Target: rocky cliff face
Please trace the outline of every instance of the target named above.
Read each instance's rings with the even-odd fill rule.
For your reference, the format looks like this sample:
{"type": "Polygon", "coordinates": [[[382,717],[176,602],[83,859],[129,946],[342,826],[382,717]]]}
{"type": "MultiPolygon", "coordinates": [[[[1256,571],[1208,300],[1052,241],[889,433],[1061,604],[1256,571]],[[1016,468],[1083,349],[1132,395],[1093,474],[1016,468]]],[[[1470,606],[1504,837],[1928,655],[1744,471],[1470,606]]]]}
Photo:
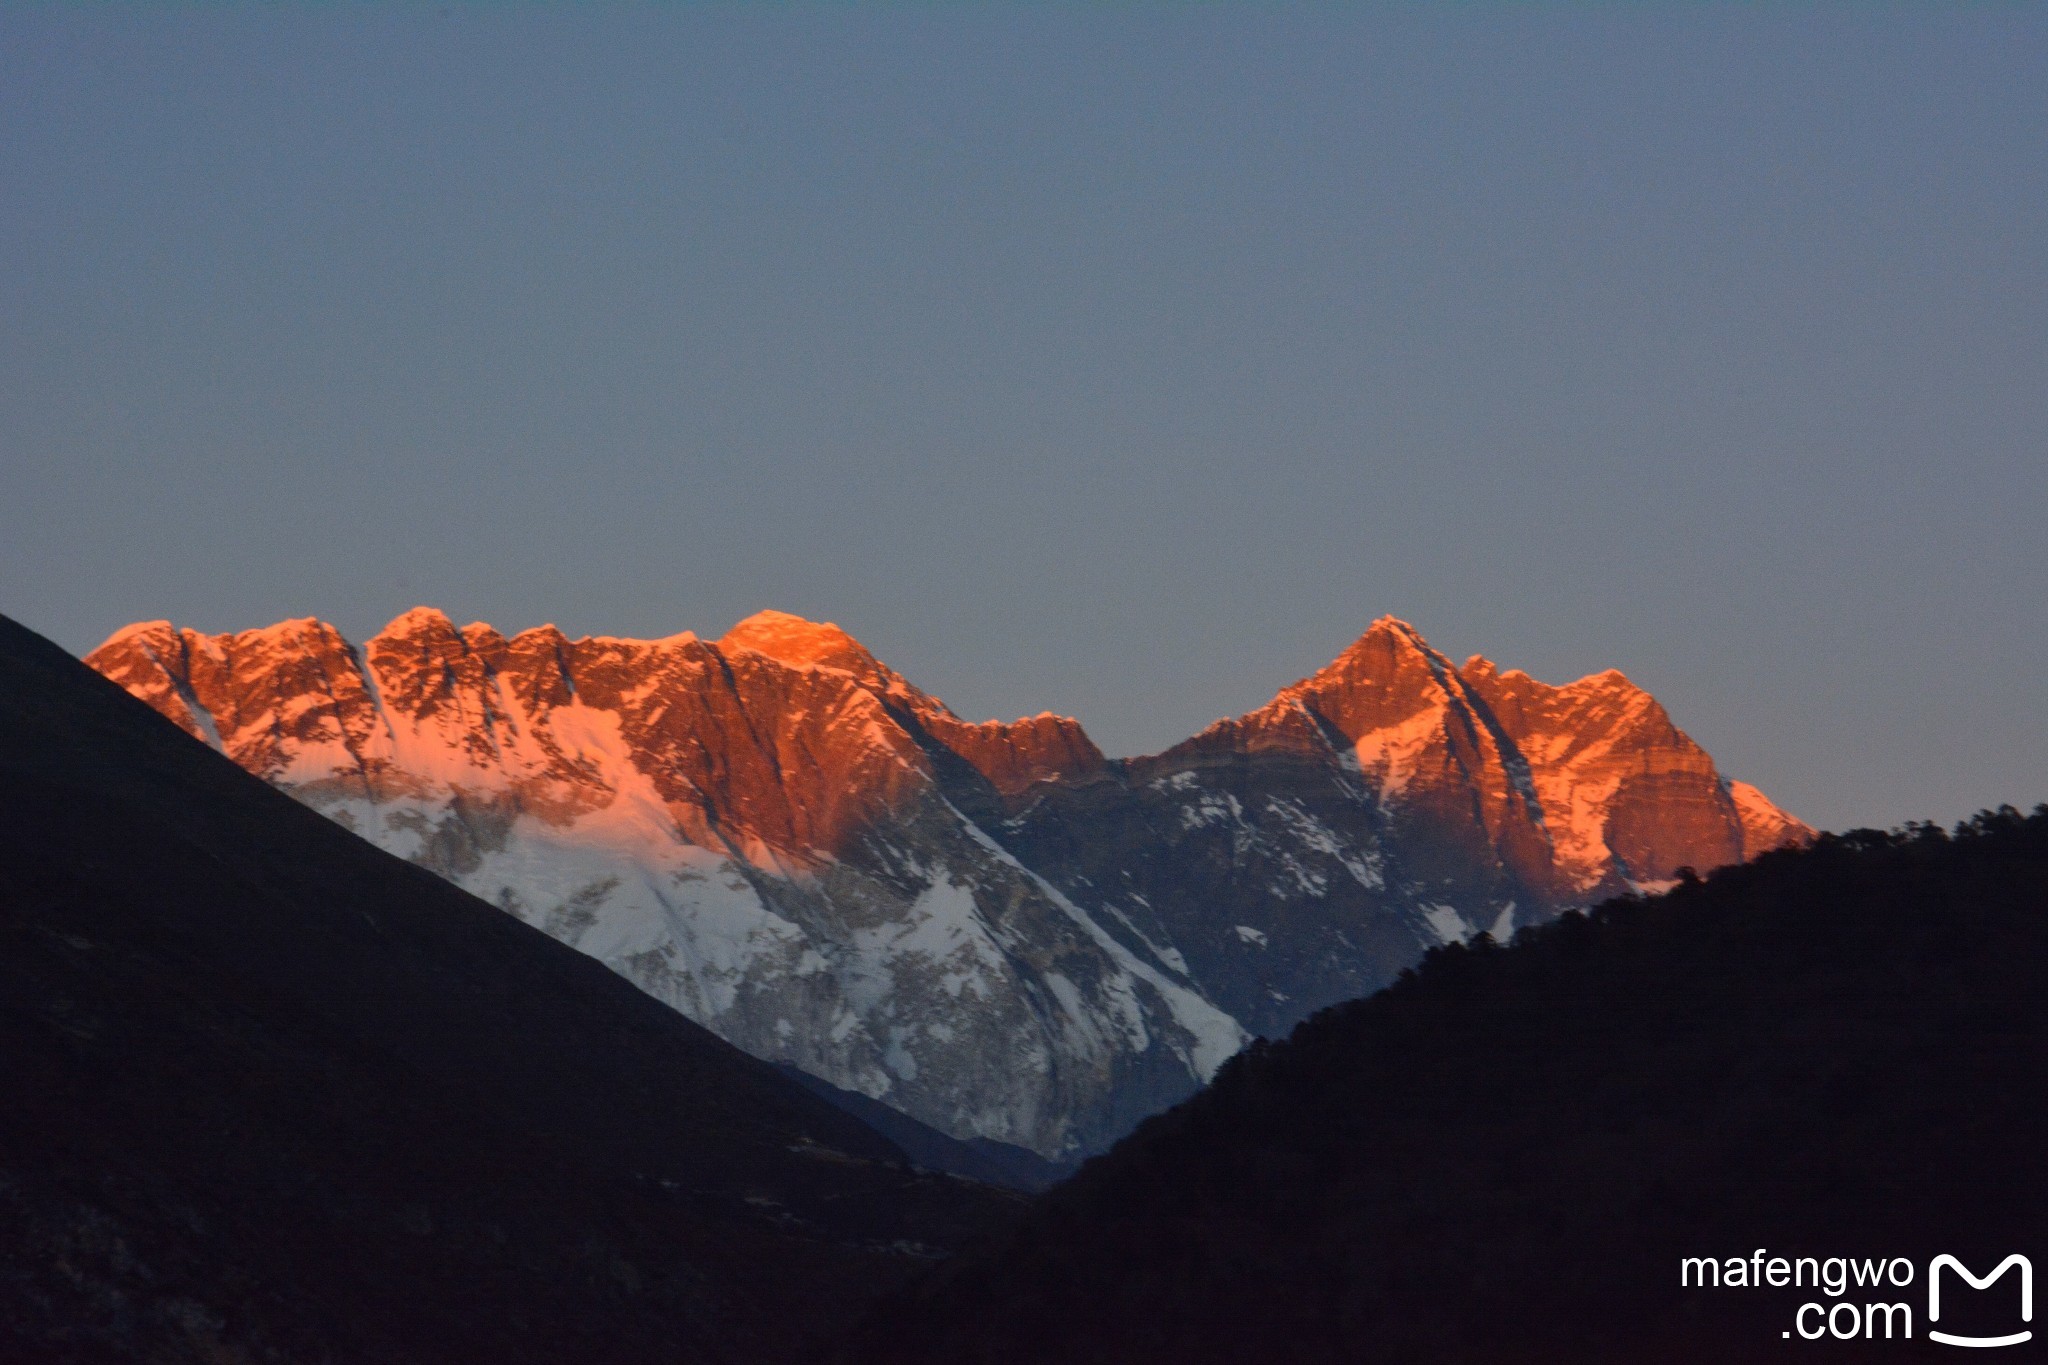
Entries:
{"type": "Polygon", "coordinates": [[[1330,665],[1244,717],[1223,721],[1163,754],[1121,764],[1113,784],[1043,784],[999,827],[1027,862],[1061,884],[1134,943],[1171,943],[1193,984],[1255,1034],[1279,1034],[1317,1007],[1378,989],[1432,945],[1485,932],[1504,939],[1517,927],[1633,888],[1666,884],[1683,865],[1706,870],[1812,834],[1745,784],[1728,782],[1652,698],[1613,671],[1554,688],[1476,657],[1460,668],[1431,648],[1409,624],[1382,618],[1330,665]]]}
{"type": "Polygon", "coordinates": [[[1327,669],[1158,757],[1110,762],[1071,719],[968,724],[884,665],[844,631],[769,611],[715,641],[576,639],[547,626],[511,637],[419,608],[357,648],[317,620],[211,637],[156,621],[120,631],[86,661],[237,762],[384,847],[422,864],[588,953],[745,1049],[878,1098],[960,1137],[986,1137],[1060,1154],[1096,1148],[1204,1080],[1251,1033],[1278,1033],[1320,1005],[1378,988],[1433,944],[1528,922],[1615,891],[1734,860],[1810,833],[1749,786],[1728,782],[1651,698],[1613,672],[1554,688],[1476,658],[1458,669],[1403,623],[1382,619],[1327,669]]]}

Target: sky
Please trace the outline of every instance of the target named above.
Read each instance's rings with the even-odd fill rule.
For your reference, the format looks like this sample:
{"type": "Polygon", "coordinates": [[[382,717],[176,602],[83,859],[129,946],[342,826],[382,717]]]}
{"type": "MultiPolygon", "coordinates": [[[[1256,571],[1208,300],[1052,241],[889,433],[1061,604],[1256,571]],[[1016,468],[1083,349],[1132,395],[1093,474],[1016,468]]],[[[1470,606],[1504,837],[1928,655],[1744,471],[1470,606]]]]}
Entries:
{"type": "Polygon", "coordinates": [[[420,602],[511,631],[551,621],[573,634],[714,636],[764,606],[835,621],[967,718],[1076,714],[1109,753],[1152,752],[1320,667],[1381,614],[1402,616],[1455,659],[1476,652],[1554,683],[1615,666],[1652,691],[1728,771],[1824,828],[1890,824],[2048,800],[2048,16],[2044,6],[357,6],[9,6],[0,11],[0,609],[79,653],[138,618],[222,632],[315,614],[358,640],[420,602]]]}

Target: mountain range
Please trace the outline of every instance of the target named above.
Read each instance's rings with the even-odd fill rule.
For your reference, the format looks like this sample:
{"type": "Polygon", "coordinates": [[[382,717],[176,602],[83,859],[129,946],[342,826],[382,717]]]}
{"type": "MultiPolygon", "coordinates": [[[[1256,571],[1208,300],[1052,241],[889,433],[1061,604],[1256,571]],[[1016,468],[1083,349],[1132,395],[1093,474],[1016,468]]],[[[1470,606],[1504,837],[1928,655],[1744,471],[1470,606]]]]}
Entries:
{"type": "Polygon", "coordinates": [[[1808,840],[1813,832],[1749,785],[1726,778],[1651,696],[1614,670],[1555,687],[1477,657],[1457,666],[1406,623],[1384,617],[1317,674],[1155,756],[1108,759],[1072,718],[968,723],[835,626],[763,611],[712,642],[687,633],[658,640],[571,638],[550,626],[507,636],[421,607],[358,646],[318,619],[217,636],[150,621],[119,631],[85,661],[206,744],[344,826],[577,948],[746,1051],[887,1104],[954,1137],[1017,1145],[1059,1159],[1102,1149],[1143,1117],[1188,1095],[1252,1037],[1278,1036],[1319,1008],[1382,988],[1430,948],[1549,920],[1561,911],[1808,840]]]}

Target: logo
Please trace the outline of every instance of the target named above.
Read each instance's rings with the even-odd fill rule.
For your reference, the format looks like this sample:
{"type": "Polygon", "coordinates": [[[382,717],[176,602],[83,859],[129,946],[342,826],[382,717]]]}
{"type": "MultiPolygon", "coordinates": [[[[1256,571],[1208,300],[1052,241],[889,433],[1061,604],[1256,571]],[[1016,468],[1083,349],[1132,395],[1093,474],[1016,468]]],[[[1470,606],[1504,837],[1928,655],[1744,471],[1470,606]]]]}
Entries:
{"type": "MultiPolygon", "coordinates": [[[[1978,1277],[1952,1255],[1940,1254],[1931,1262],[1928,1274],[1929,1296],[1928,1320],[1930,1324],[1939,1321],[1941,1272],[1944,1267],[1950,1268],[1972,1287],[1980,1290],[1988,1288],[2008,1270],[2017,1266],[2020,1272],[2022,1322],[2031,1322],[2033,1302],[2032,1267],[2027,1257],[2016,1253],[2003,1260],[1988,1276],[1978,1277]]],[[[1929,1327],[1928,1338],[1946,1344],[1969,1347],[1998,1347],[2022,1343],[2031,1339],[2031,1329],[1997,1337],[1974,1337],[1949,1334],[1929,1327]]]]}
{"type": "MultiPolygon", "coordinates": [[[[1883,1301],[1915,1283],[1916,1266],[1909,1257],[1869,1258],[1771,1255],[1760,1247],[1747,1257],[1681,1257],[1680,1286],[1685,1289],[1742,1290],[1812,1288],[1833,1302],[1809,1301],[1798,1306],[1790,1328],[1778,1334],[1785,1340],[1911,1340],[1915,1335],[1914,1309],[1908,1301],[1883,1301]]],[[[2032,1340],[2031,1328],[2000,1335],[1971,1335],[1940,1330],[1943,1270],[1949,1270],[1974,1290],[1988,1290],[2013,1269],[2018,1268],[2021,1322],[2031,1323],[2033,1315],[2032,1265],[2026,1254],[2012,1253],[1981,1277],[1952,1254],[1943,1253],[1927,1261],[1927,1339],[1940,1344],[1970,1348],[1994,1348],[2021,1344],[2032,1340]]],[[[1986,1310],[1965,1304],[1964,1323],[1986,1310]]],[[[1958,1307],[1952,1292],[1950,1308],[1958,1307]]]]}

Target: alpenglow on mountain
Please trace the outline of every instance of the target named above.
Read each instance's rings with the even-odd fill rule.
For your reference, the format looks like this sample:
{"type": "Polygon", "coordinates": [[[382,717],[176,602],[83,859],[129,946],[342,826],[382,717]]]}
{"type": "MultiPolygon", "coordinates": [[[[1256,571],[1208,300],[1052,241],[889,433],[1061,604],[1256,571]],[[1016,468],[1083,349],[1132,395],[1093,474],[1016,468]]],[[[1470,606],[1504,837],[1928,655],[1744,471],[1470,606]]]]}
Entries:
{"type": "Polygon", "coordinates": [[[1550,918],[1560,910],[1811,837],[1753,787],[1727,779],[1652,697],[1612,670],[1557,688],[1475,658],[1457,667],[1405,623],[1384,617],[1328,666],[1257,708],[1154,756],[1112,761],[1067,717],[968,724],[834,626],[764,611],[712,643],[687,633],[660,640],[570,639],[549,625],[512,636],[415,608],[358,648],[317,619],[213,636],[154,621],[121,630],[86,660],[195,736],[329,817],[571,944],[744,1049],[877,1098],[945,1131],[1065,1155],[1094,1150],[1195,1088],[1252,1035],[1278,1035],[1321,1006],[1379,989],[1431,946],[1550,918]]]}

